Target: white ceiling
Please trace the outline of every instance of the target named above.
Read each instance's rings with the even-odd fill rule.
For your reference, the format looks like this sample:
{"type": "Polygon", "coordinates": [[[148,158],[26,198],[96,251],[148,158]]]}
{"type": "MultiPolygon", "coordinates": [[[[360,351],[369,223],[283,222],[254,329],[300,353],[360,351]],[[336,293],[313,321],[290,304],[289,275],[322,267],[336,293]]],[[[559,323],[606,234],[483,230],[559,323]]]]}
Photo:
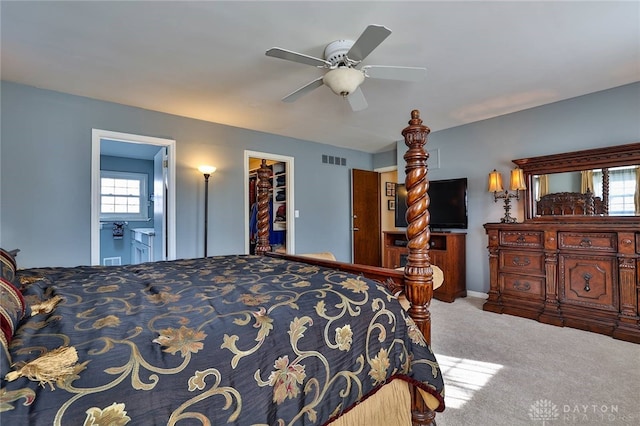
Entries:
{"type": "Polygon", "coordinates": [[[233,1],[128,1],[120,2],[2,1],[0,5],[1,27],[1,74],[3,80],[229,125],[370,152],[388,149],[397,141],[412,109],[419,109],[425,124],[435,131],[630,83],[640,80],[640,2],[636,1],[439,2],[233,1]],[[361,86],[370,107],[360,112],[352,112],[347,102],[323,86],[293,103],[282,103],[280,99],[324,73],[321,69],[265,56],[265,50],[275,46],[322,58],[324,46],[335,39],[356,39],[368,24],[384,25],[394,32],[364,60],[362,64],[427,67],[427,81],[415,83],[368,79],[361,86]]]}

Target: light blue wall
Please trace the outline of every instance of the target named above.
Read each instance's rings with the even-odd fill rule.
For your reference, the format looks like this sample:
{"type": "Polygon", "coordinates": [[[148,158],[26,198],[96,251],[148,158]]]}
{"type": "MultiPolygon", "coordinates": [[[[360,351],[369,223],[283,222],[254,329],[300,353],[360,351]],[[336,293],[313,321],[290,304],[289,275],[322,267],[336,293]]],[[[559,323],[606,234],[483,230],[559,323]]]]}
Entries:
{"type": "MultiPolygon", "coordinates": [[[[495,203],[491,194],[487,192],[487,176],[494,168],[503,173],[503,179],[509,180],[509,170],[516,166],[511,160],[535,156],[631,143],[640,141],[640,82],[628,85],[474,123],[431,133],[426,147],[433,155],[436,150],[439,158],[439,169],[430,157],[428,176],[430,180],[463,177],[468,177],[468,198],[469,226],[466,239],[467,255],[467,289],[486,293],[489,288],[489,280],[487,242],[483,224],[489,222],[498,222],[504,215],[504,200],[495,203]]],[[[399,179],[404,179],[405,163],[403,157],[406,147],[403,141],[397,143],[399,179]]],[[[512,201],[512,214],[522,222],[524,203],[512,201]]],[[[425,125],[429,125],[429,116],[422,116],[425,125]]]]}
{"type": "MultiPolygon", "coordinates": [[[[548,174],[549,188],[553,188],[553,192],[580,192],[581,188],[581,182],[582,180],[581,175],[578,171],[574,173],[548,174]]],[[[594,194],[597,196],[602,194],[594,194]]]]}
{"type": "Polygon", "coordinates": [[[195,167],[207,163],[218,167],[210,182],[209,255],[244,252],[244,150],[251,150],[295,157],[295,201],[301,216],[296,221],[296,249],[298,253],[331,250],[342,262],[351,260],[350,219],[350,168],[372,170],[371,154],[160,113],[2,81],[0,109],[2,114],[0,174],[0,246],[21,249],[19,263],[21,267],[48,266],[72,266],[90,263],[91,128],[175,139],[177,155],[177,258],[190,258],[202,255],[204,179],[195,167]],[[347,167],[322,164],[322,153],[347,158],[347,167]]]}
{"type": "Polygon", "coordinates": [[[395,150],[390,150],[383,152],[374,154],[373,159],[373,165],[374,169],[384,168],[397,165],[397,157],[396,159],[397,154],[395,150]]]}

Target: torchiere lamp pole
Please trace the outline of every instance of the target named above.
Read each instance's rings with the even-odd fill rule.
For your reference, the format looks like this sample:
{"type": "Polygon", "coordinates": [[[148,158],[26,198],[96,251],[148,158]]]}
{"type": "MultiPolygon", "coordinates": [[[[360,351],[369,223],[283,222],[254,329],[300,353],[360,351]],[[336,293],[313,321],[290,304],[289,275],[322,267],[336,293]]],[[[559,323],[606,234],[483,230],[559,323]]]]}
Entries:
{"type": "Polygon", "coordinates": [[[203,165],[199,167],[199,171],[204,174],[205,184],[204,212],[204,257],[207,257],[208,253],[207,245],[208,235],[208,184],[210,175],[216,171],[216,167],[203,165]]]}

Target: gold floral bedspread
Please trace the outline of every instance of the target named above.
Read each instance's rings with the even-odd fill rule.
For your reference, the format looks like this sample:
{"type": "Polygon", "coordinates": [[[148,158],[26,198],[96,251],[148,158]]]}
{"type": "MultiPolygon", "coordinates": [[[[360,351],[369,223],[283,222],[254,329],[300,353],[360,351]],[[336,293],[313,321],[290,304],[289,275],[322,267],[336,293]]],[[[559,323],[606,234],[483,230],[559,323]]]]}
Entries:
{"type": "Polygon", "coordinates": [[[174,424],[287,425],[325,424],[377,390],[393,377],[411,381],[443,401],[443,380],[436,360],[413,321],[404,313],[396,299],[377,283],[358,276],[306,264],[265,257],[237,255],[111,267],[42,268],[19,271],[26,301],[31,305],[58,297],[59,302],[51,312],[35,314],[20,324],[10,348],[14,369],[59,347],[74,347],[79,359],[70,372],[44,386],[23,376],[10,382],[2,378],[0,393],[0,419],[4,425],[108,425],[174,424]]]}

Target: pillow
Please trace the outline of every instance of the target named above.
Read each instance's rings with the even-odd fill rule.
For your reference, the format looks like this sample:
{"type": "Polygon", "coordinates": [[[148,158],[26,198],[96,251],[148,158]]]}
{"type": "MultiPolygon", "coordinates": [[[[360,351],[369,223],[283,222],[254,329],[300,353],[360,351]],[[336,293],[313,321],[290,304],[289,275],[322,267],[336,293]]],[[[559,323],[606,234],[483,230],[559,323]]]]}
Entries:
{"type": "Polygon", "coordinates": [[[0,279],[0,367],[3,372],[9,371],[11,360],[9,350],[9,344],[10,344],[18,324],[25,314],[25,302],[21,292],[14,286],[12,282],[1,276],[0,279]]]}
{"type": "Polygon", "coordinates": [[[0,277],[6,279],[11,282],[15,280],[15,274],[17,266],[14,256],[8,251],[4,249],[0,248],[0,277]]]}
{"type": "Polygon", "coordinates": [[[0,333],[0,382],[2,381],[7,373],[11,371],[12,365],[11,357],[9,352],[8,345],[6,341],[3,333],[0,333]]]}
{"type": "Polygon", "coordinates": [[[334,255],[330,252],[321,252],[317,253],[314,253],[300,254],[300,256],[308,257],[312,258],[336,261],[336,259],[334,255]]]}

